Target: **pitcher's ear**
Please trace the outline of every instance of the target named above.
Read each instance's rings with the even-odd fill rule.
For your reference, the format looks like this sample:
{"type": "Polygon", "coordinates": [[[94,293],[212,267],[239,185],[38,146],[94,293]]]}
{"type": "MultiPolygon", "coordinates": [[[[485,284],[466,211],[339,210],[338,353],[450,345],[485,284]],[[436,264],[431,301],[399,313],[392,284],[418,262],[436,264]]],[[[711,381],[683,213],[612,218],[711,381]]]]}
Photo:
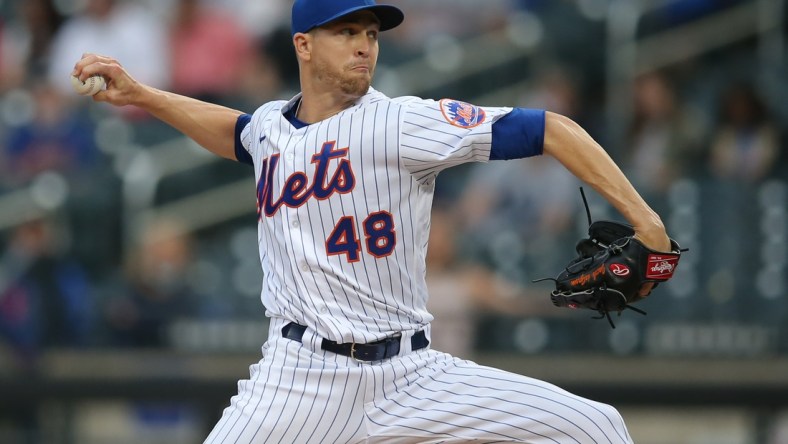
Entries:
{"type": "Polygon", "coordinates": [[[293,42],[297,57],[300,59],[307,61],[311,59],[312,43],[313,36],[309,33],[296,33],[293,37],[293,42]]]}

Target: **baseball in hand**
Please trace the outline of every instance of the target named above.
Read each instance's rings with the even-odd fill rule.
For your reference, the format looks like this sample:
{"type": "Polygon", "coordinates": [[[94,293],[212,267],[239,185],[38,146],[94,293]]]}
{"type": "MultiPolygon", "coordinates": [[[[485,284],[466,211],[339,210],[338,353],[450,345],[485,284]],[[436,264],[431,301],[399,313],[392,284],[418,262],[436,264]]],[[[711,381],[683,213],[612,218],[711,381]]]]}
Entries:
{"type": "Polygon", "coordinates": [[[71,75],[71,82],[74,89],[79,95],[94,95],[106,87],[106,82],[103,76],[97,75],[90,76],[84,83],[78,77],[71,75]]]}

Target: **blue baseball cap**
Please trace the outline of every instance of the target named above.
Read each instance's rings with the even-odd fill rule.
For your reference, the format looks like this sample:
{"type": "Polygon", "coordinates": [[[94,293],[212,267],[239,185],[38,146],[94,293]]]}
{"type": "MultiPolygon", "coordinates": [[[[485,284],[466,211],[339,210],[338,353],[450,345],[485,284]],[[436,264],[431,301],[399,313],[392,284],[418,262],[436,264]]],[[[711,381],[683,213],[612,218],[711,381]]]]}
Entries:
{"type": "Polygon", "coordinates": [[[380,31],[385,31],[394,28],[403,22],[404,14],[399,8],[389,5],[377,5],[374,0],[297,0],[293,3],[291,29],[292,35],[299,33],[305,33],[312,29],[326,24],[341,17],[357,11],[368,10],[374,13],[380,21],[380,31]]]}

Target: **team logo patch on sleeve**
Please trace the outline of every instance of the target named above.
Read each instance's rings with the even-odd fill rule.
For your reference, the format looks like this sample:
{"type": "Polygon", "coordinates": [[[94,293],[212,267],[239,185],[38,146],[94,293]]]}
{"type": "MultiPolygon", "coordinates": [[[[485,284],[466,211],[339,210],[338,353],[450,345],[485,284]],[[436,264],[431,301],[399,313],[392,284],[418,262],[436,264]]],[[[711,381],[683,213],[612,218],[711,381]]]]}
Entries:
{"type": "Polygon", "coordinates": [[[439,102],[444,118],[451,124],[463,128],[472,128],[481,124],[485,121],[486,115],[485,111],[480,107],[465,102],[449,99],[443,99],[439,102]]]}

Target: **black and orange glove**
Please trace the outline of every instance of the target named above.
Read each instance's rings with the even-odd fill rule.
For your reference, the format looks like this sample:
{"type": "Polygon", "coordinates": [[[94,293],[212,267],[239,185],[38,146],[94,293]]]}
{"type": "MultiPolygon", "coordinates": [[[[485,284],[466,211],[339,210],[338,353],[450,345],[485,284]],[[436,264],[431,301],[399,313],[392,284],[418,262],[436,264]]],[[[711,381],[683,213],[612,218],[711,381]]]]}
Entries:
{"type": "Polygon", "coordinates": [[[557,307],[582,308],[598,312],[600,318],[607,318],[613,328],[615,327],[610,316],[610,312],[621,312],[627,308],[645,315],[645,312],[631,305],[644,297],[639,294],[643,285],[650,282],[657,284],[668,280],[673,276],[683,251],[675,240],[671,239],[671,252],[655,251],[645,246],[634,237],[635,231],[631,225],[610,221],[596,221],[589,225],[589,237],[579,241],[576,246],[578,257],[572,260],[556,278],[547,278],[554,281],[556,288],[551,293],[551,300],[557,307]]]}

